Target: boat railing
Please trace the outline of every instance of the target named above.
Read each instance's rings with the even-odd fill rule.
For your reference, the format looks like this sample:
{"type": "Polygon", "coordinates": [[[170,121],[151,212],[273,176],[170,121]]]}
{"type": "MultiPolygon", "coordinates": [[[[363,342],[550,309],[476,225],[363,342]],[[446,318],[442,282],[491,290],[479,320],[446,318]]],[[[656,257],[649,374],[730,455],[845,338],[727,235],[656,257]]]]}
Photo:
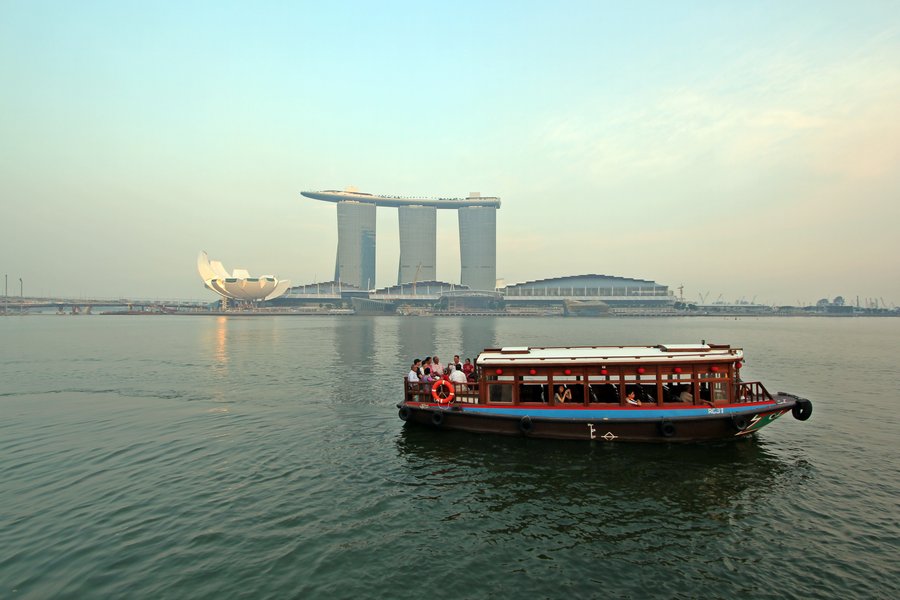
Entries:
{"type": "MultiPolygon", "coordinates": [[[[411,382],[404,380],[405,400],[408,402],[422,402],[431,403],[435,402],[432,391],[433,382],[411,382]]],[[[453,402],[471,404],[478,403],[479,395],[479,384],[476,382],[469,382],[465,384],[453,384],[455,396],[453,402]]]]}
{"type": "Polygon", "coordinates": [[[773,400],[773,398],[760,381],[752,381],[750,382],[742,382],[738,383],[735,403],[743,403],[764,402],[773,400]]]}

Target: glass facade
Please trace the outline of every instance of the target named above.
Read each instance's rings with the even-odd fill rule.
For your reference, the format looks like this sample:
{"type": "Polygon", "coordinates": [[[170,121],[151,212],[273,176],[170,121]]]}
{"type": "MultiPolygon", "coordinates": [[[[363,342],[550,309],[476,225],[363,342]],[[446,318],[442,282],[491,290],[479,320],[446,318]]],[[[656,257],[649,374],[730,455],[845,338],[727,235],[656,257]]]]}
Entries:
{"type": "Polygon", "coordinates": [[[436,280],[436,207],[430,206],[400,206],[398,210],[399,218],[400,254],[397,284],[414,282],[432,281],[436,280]]]}
{"type": "Polygon", "coordinates": [[[460,283],[474,290],[494,290],[496,285],[496,207],[477,207],[473,206],[458,208],[461,269],[460,283]]]}
{"type": "Polygon", "coordinates": [[[376,285],[376,205],[349,201],[337,202],[338,240],[338,247],[335,272],[335,280],[346,282],[364,290],[373,289],[376,285]]]}

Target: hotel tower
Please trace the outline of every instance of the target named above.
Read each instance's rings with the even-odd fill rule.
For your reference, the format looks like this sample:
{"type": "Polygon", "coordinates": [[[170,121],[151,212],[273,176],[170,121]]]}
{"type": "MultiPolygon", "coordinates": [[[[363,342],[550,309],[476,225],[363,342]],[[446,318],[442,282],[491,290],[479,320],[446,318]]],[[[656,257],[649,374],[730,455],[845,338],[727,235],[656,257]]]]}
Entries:
{"type": "Polygon", "coordinates": [[[304,197],[337,203],[338,235],[338,246],[334,279],[368,290],[375,288],[376,224],[376,207],[398,207],[400,242],[400,258],[398,268],[398,284],[420,281],[432,281],[436,279],[436,216],[438,209],[456,210],[458,214],[461,270],[460,283],[474,290],[494,290],[496,283],[496,212],[500,205],[500,199],[495,197],[483,197],[478,193],[471,193],[467,198],[413,198],[375,195],[353,191],[326,190],[301,192],[304,197]]]}

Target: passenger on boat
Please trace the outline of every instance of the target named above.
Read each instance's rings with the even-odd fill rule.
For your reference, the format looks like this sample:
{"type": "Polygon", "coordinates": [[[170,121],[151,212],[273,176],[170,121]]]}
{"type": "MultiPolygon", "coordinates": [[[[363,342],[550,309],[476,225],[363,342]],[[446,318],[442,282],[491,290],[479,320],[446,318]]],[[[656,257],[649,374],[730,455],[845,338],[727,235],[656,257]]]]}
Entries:
{"type": "Polygon", "coordinates": [[[421,381],[425,383],[433,383],[436,379],[432,374],[431,367],[423,367],[423,376],[421,381]]]}
{"type": "Polygon", "coordinates": [[[468,381],[466,376],[461,369],[457,369],[452,365],[450,365],[449,381],[455,385],[457,391],[467,391],[467,383],[468,381]]]}
{"type": "Polygon", "coordinates": [[[454,357],[453,364],[456,370],[461,370],[462,368],[459,355],[454,355],[454,357]]]}
{"type": "Polygon", "coordinates": [[[567,400],[572,401],[572,395],[571,390],[561,385],[557,387],[557,392],[554,398],[556,403],[563,403],[567,400]]]}
{"type": "Polygon", "coordinates": [[[440,379],[444,372],[444,367],[440,364],[439,357],[435,355],[432,359],[432,363],[431,368],[433,376],[440,379]]]}
{"type": "Polygon", "coordinates": [[[626,396],[626,401],[628,404],[640,406],[641,405],[641,401],[635,397],[635,390],[631,389],[626,396]]]}
{"type": "Polygon", "coordinates": [[[410,371],[407,376],[407,380],[410,382],[414,382],[418,383],[420,381],[419,376],[419,370],[421,361],[419,359],[415,359],[412,364],[410,371]]]}
{"type": "Polygon", "coordinates": [[[689,386],[683,386],[678,397],[679,401],[687,403],[693,403],[693,395],[690,391],[689,386]]]}
{"type": "Polygon", "coordinates": [[[466,358],[464,363],[462,367],[463,372],[469,380],[474,379],[473,372],[474,374],[474,367],[472,363],[470,358],[466,358]]]}

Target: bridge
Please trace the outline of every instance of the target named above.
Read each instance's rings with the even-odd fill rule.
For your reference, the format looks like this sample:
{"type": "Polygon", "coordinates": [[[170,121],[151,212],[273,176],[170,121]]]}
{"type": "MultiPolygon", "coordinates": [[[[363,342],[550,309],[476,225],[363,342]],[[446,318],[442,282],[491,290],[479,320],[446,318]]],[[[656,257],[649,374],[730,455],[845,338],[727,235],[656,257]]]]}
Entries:
{"type": "Polygon", "coordinates": [[[9,314],[21,314],[34,310],[55,309],[57,313],[69,312],[73,314],[85,313],[90,314],[95,307],[112,308],[123,308],[129,311],[175,312],[181,310],[190,310],[207,309],[218,301],[189,300],[175,299],[174,300],[138,298],[131,299],[119,298],[115,299],[105,298],[78,298],[15,297],[10,296],[0,299],[0,315],[9,314]]]}

